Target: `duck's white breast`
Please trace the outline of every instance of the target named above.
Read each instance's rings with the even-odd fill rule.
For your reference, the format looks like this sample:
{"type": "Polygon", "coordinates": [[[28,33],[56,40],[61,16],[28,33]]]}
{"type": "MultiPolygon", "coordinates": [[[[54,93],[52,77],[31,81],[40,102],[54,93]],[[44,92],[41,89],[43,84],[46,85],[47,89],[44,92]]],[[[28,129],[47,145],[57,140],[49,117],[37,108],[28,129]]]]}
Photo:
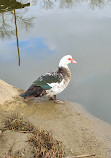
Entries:
{"type": "Polygon", "coordinates": [[[55,82],[57,83],[53,83],[49,84],[48,82],[48,85],[52,87],[51,89],[47,90],[46,91],[47,95],[46,93],[47,96],[52,96],[57,94],[61,92],[66,88],[69,83],[70,80],[64,80],[64,79],[59,83],[55,82]]]}

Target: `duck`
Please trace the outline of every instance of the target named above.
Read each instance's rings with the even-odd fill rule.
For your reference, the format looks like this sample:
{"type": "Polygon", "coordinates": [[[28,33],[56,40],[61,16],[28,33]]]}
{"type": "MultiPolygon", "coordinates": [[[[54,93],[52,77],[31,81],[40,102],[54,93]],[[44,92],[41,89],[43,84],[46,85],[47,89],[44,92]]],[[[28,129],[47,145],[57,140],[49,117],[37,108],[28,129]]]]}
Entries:
{"type": "Polygon", "coordinates": [[[22,94],[21,93],[21,97],[23,97],[25,99],[36,97],[39,97],[46,96],[50,99],[48,100],[53,100],[55,104],[56,103],[62,103],[64,102],[56,98],[56,95],[62,92],[68,85],[71,79],[71,72],[68,66],[68,64],[73,63],[77,64],[76,63],[78,62],[74,60],[71,55],[67,55],[65,56],[61,59],[59,63],[58,70],[55,72],[50,72],[46,73],[38,78],[38,79],[34,81],[30,87],[29,87],[27,91],[22,94]]]}

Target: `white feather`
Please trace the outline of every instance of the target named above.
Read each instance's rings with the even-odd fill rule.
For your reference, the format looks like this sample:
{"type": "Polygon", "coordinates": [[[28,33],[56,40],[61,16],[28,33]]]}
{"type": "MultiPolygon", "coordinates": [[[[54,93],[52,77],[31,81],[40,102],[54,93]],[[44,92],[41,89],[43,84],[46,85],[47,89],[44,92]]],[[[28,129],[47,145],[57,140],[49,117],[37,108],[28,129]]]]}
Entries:
{"type": "Polygon", "coordinates": [[[59,83],[55,82],[57,83],[50,83],[52,84],[46,83],[53,88],[49,89],[51,90],[46,90],[47,96],[52,96],[57,94],[61,92],[66,88],[69,83],[70,80],[65,81],[64,79],[59,83]]]}

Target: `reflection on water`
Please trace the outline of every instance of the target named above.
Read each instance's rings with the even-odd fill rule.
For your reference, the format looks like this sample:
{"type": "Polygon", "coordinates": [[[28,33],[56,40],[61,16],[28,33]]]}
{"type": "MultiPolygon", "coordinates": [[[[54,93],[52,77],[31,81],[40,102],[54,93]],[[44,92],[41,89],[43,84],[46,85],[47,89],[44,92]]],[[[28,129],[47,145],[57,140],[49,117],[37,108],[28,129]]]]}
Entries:
{"type": "Polygon", "coordinates": [[[18,9],[23,8],[30,5],[30,3],[23,4],[19,2],[16,0],[7,0],[3,1],[5,0],[0,0],[0,13],[6,12],[7,11],[11,11],[15,9],[18,9]]]}
{"type": "Polygon", "coordinates": [[[15,31],[14,30],[10,25],[9,22],[8,24],[6,18],[5,13],[2,12],[0,15],[0,20],[1,18],[0,23],[0,38],[3,39],[7,37],[9,38],[14,35],[15,35],[15,31]]]}
{"type": "Polygon", "coordinates": [[[95,9],[97,7],[101,8],[108,4],[111,4],[111,1],[109,0],[108,1],[104,0],[88,0],[86,1],[82,0],[84,1],[76,0],[58,0],[60,1],[56,0],[37,0],[39,1],[35,0],[31,0],[33,1],[33,4],[35,4],[39,5],[40,8],[49,9],[56,8],[54,7],[61,8],[71,8],[76,5],[79,4],[81,4],[83,2],[87,2],[89,6],[91,9],[95,9]]]}
{"type": "MultiPolygon", "coordinates": [[[[16,35],[17,48],[18,54],[18,58],[19,64],[18,64],[20,67],[20,60],[19,43],[18,37],[17,20],[20,26],[21,25],[22,29],[24,26],[26,30],[30,29],[32,26],[32,22],[34,18],[33,17],[29,18],[24,18],[24,16],[23,16],[27,11],[26,9],[22,14],[18,15],[16,15],[15,10],[17,9],[24,8],[31,5],[30,4],[29,2],[28,4],[26,0],[26,4],[23,4],[15,0],[11,1],[9,0],[3,1],[5,0],[1,0],[0,3],[0,13],[1,19],[0,24],[1,22],[0,31],[0,36],[2,39],[7,38],[5,37],[11,38],[11,37],[16,35]],[[11,20],[11,21],[15,23],[15,30],[12,26],[12,22],[10,25],[9,20],[9,15],[14,15],[14,21],[12,17],[11,20]],[[8,11],[8,15],[7,13],[8,11]]],[[[57,8],[69,8],[75,6],[75,4],[81,3],[81,1],[79,0],[59,0],[61,1],[53,0],[43,0],[39,1],[35,0],[31,0],[31,4],[36,5],[36,4],[41,8],[48,9],[52,9],[57,6],[57,8]]],[[[89,3],[90,8],[95,9],[93,8],[98,7],[100,8],[104,6],[105,5],[110,4],[110,0],[107,1],[103,0],[90,0],[89,3]]]]}
{"type": "Polygon", "coordinates": [[[18,64],[20,67],[20,57],[19,46],[18,33],[17,24],[16,17],[16,13],[14,8],[14,14],[15,22],[16,34],[16,38],[17,46],[18,54],[19,64],[18,64]]]}
{"type": "Polygon", "coordinates": [[[16,9],[24,8],[25,7],[30,6],[30,3],[23,4],[14,0],[15,1],[6,0],[8,1],[1,0],[0,3],[0,13],[1,19],[0,24],[1,22],[0,31],[0,35],[1,39],[10,38],[13,36],[16,36],[17,49],[18,55],[18,62],[19,60],[18,64],[20,67],[20,60],[19,43],[18,34],[17,21],[22,28],[25,27],[26,30],[31,29],[29,28],[33,26],[32,25],[33,17],[29,18],[24,18],[24,14],[28,11],[24,9],[24,12],[19,14],[19,11],[16,15],[16,9]],[[15,25],[15,30],[12,24],[14,23],[15,25]],[[14,19],[13,17],[14,15],[14,19]],[[13,23],[10,23],[11,22],[13,23]]]}
{"type": "Polygon", "coordinates": [[[105,1],[103,0],[90,0],[90,4],[89,4],[92,9],[94,9],[96,7],[102,8],[105,4],[105,1]]]}
{"type": "MultiPolygon", "coordinates": [[[[111,77],[111,61],[110,63],[111,55],[111,5],[110,1],[100,0],[78,1],[80,0],[59,0],[61,1],[53,0],[30,0],[30,8],[29,5],[29,1],[25,0],[23,5],[20,0],[18,1],[20,2],[14,1],[16,4],[10,6],[9,3],[5,3],[6,1],[0,1],[0,78],[11,84],[26,90],[34,80],[38,77],[46,72],[51,71],[55,71],[59,62],[60,58],[67,54],[71,54],[79,62],[76,66],[70,65],[72,76],[71,81],[69,85],[65,91],[59,95],[60,98],[72,101],[75,101],[83,105],[93,114],[97,116],[102,119],[111,123],[111,117],[110,113],[111,109],[110,102],[110,88],[109,88],[111,77]],[[18,62],[21,66],[16,65],[18,62]],[[18,60],[17,57],[17,50],[18,52],[18,60]]],[[[6,2],[13,2],[8,0],[6,2]]]]}
{"type": "MultiPolygon", "coordinates": [[[[111,0],[105,1],[107,0],[88,0],[86,1],[82,0],[84,1],[76,0],[58,0],[60,1],[54,0],[41,0],[40,6],[42,9],[42,7],[46,9],[50,9],[55,7],[62,8],[71,8],[78,4],[81,4],[83,2],[87,2],[89,6],[91,9],[95,9],[97,7],[101,8],[109,4],[111,4],[111,0]]],[[[37,3],[37,0],[35,0],[35,3],[37,3]]],[[[39,1],[38,2],[39,4],[39,1]]]]}

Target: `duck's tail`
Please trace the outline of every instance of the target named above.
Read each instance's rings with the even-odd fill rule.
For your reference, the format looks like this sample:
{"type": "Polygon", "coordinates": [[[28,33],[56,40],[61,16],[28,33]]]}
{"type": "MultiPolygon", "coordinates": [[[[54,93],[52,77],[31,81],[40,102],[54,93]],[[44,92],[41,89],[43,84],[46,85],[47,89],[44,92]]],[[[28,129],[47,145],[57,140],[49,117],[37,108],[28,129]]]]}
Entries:
{"type": "Polygon", "coordinates": [[[25,100],[25,98],[34,97],[40,97],[46,94],[46,92],[43,88],[39,86],[31,85],[27,91],[25,93],[21,94],[21,98],[22,96],[25,100]]]}

